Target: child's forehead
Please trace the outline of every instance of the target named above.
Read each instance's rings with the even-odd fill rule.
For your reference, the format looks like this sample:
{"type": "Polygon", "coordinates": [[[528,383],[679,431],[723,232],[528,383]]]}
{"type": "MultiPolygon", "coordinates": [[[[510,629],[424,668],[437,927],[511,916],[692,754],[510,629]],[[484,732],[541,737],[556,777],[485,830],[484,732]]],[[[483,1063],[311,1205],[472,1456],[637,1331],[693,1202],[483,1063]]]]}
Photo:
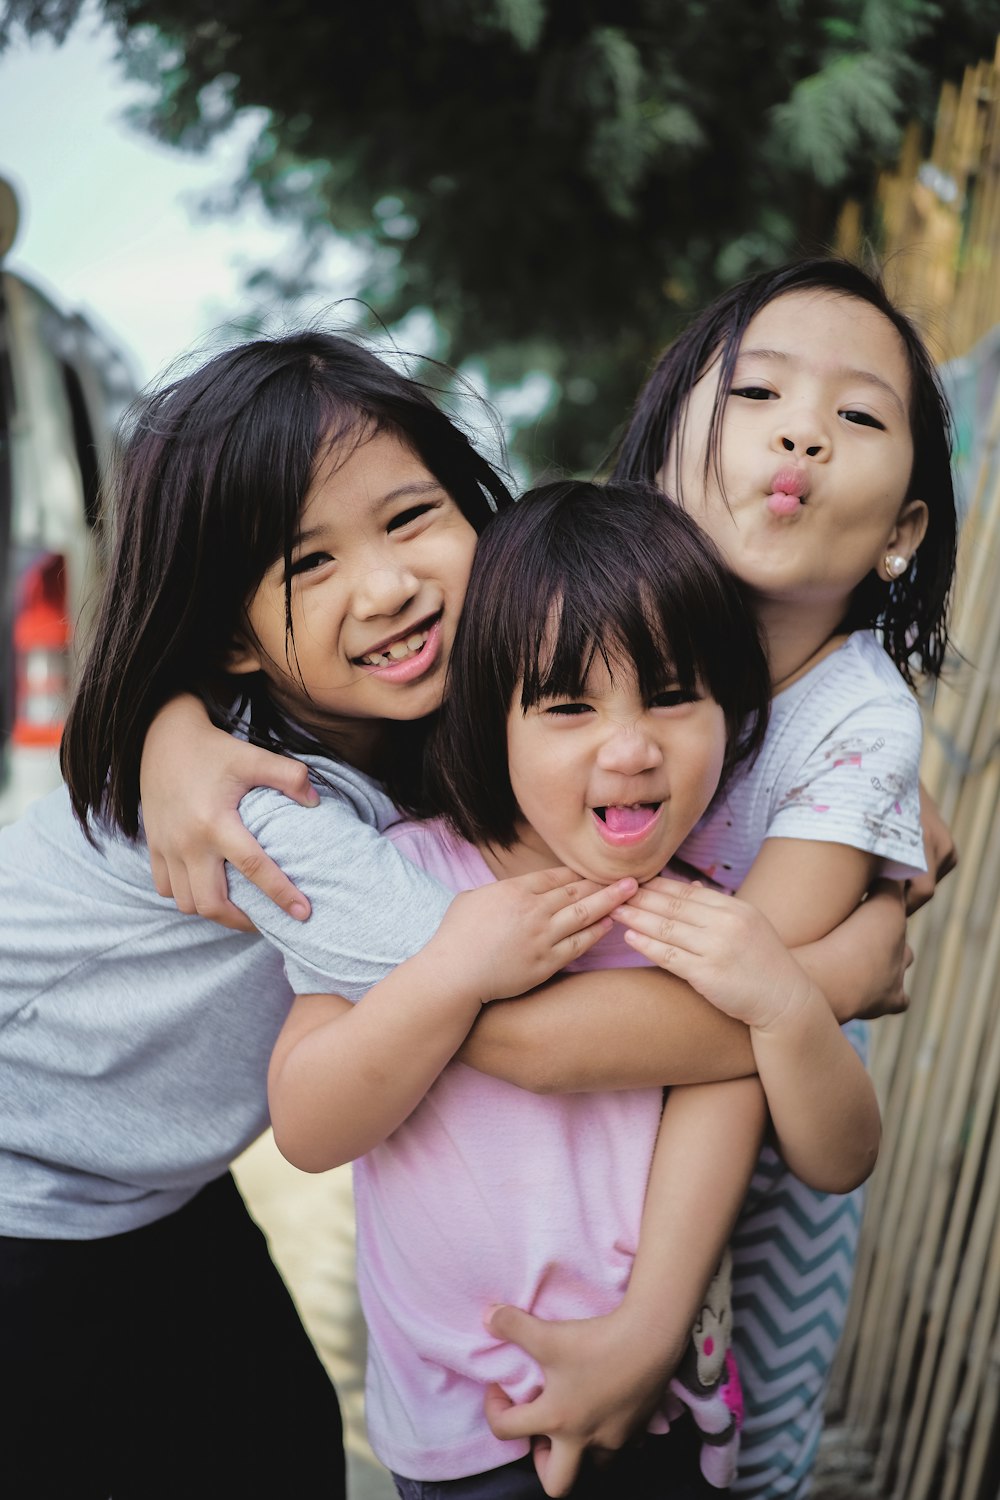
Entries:
{"type": "Polygon", "coordinates": [[[740,356],[761,347],[767,349],[769,339],[777,339],[777,350],[791,349],[805,351],[815,348],[819,331],[823,333],[825,346],[841,345],[847,359],[868,350],[873,334],[882,352],[882,345],[900,360],[907,361],[906,349],[897,329],[881,310],[862,298],[827,287],[800,287],[781,292],[758,309],[750,319],[739,342],[740,356]]]}
{"type": "Polygon", "coordinates": [[[397,496],[415,496],[440,490],[440,482],[428,469],[407,439],[393,428],[359,420],[349,425],[328,429],[322,436],[314,462],[312,481],[302,503],[302,518],[312,520],[325,509],[335,513],[338,505],[350,505],[353,510],[377,510],[397,496]]]}
{"type": "MultiPolygon", "coordinates": [[[[839,379],[881,385],[906,413],[912,380],[910,355],[898,329],[881,310],[861,298],[827,288],[795,288],[775,296],[752,316],[734,354],[741,367],[757,363],[839,379]]],[[[713,370],[720,369],[722,349],[713,357],[713,370]]]]}

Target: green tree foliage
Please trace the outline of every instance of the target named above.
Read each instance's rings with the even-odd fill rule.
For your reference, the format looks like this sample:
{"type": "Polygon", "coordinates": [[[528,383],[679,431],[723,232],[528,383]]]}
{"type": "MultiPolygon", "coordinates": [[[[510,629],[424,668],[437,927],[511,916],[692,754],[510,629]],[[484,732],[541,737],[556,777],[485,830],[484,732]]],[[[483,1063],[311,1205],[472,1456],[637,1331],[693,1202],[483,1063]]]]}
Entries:
{"type": "MultiPolygon", "coordinates": [[[[519,440],[536,470],[549,461],[587,470],[602,457],[650,360],[694,306],[739,275],[830,241],[837,206],[847,191],[865,190],[877,166],[891,160],[909,118],[932,119],[940,81],[993,50],[1000,23],[1000,0],[410,0],[315,4],[305,0],[102,0],[132,71],[151,85],[143,123],[161,139],[198,150],[249,106],[267,111],[232,199],[258,192],[272,212],[301,226],[301,259],[292,274],[257,273],[257,290],[323,291],[312,279],[331,228],[365,243],[369,269],[362,295],[390,325],[416,306],[434,309],[449,361],[477,360],[493,384],[516,381],[529,367],[549,372],[561,397],[519,440]]],[[[0,47],[13,24],[64,36],[82,0],[8,0],[0,47]]]]}

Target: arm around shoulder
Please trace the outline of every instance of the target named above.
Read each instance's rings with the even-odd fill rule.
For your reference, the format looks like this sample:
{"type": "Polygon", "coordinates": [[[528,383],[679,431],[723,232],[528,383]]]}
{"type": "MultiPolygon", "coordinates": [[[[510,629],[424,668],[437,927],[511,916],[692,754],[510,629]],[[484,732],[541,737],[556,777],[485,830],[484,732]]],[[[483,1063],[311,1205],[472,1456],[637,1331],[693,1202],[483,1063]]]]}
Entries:
{"type": "Polygon", "coordinates": [[[142,754],[140,784],[143,822],[153,876],[159,895],[172,897],[181,911],[206,917],[228,927],[249,931],[253,923],[229,898],[225,878],[225,862],[242,870],[266,895],[299,921],[309,915],[309,903],[246,829],[237,812],[240,797],[257,785],[271,786],[304,806],[314,806],[318,799],[303,762],[255,747],[212,724],[202,701],[191,694],[182,694],[166,703],[149,726],[142,754]]]}

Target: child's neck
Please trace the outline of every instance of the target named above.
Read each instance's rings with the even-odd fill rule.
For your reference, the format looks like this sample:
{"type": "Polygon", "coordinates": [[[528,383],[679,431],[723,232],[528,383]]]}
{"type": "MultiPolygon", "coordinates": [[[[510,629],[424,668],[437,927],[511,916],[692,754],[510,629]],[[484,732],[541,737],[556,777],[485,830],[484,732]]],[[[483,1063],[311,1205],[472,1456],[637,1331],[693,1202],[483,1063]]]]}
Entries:
{"type": "Polygon", "coordinates": [[[827,655],[838,648],[846,636],[841,628],[846,604],[804,605],[798,602],[757,599],[756,612],[763,629],[772,685],[772,694],[777,694],[796,681],[827,655]]]}
{"type": "Polygon", "coordinates": [[[503,849],[494,845],[479,845],[479,851],[484,861],[498,880],[551,868],[561,863],[532,827],[519,820],[517,824],[517,840],[511,848],[503,849]]]}

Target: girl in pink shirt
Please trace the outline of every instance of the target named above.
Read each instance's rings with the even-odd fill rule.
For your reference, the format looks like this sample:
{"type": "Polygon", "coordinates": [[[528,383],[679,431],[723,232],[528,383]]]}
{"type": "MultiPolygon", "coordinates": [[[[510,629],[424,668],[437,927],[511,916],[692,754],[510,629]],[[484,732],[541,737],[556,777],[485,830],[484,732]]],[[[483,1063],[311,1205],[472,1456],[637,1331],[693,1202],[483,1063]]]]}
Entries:
{"type": "MultiPolygon", "coordinates": [[[[735,898],[659,876],[730,770],[757,750],[766,721],[767,667],[742,593],[696,525],[649,486],[562,483],[532,492],[489,524],[480,542],[452,658],[453,681],[430,754],[428,791],[417,810],[437,818],[403,825],[394,834],[404,853],[458,893],[492,885],[499,899],[507,879],[564,865],[602,886],[631,875],[667,904],[670,952],[651,955],[747,1026],[781,1150],[803,1178],[841,1190],[867,1177],[878,1149],[878,1110],[867,1074],[821,994],[763,917],[735,898]]],[[[717,1153],[744,1154],[757,1143],[722,1139],[712,1129],[711,1086],[671,1091],[657,1148],[663,1094],[658,1088],[536,1096],[452,1061],[408,1115],[395,1097],[404,1077],[425,1077],[423,1056],[400,1048],[378,984],[354,1009],[332,996],[298,996],[274,1051],[268,1089],[276,1142],[292,1163],[314,1172],[356,1157],[359,1283],[369,1330],[367,1414],[372,1445],[405,1497],[533,1497],[563,1491],[544,1444],[497,1438],[484,1411],[484,1396],[530,1401],[541,1385],[537,1367],[521,1349],[488,1333],[482,1321],[491,1301],[503,1300],[547,1318],[589,1318],[612,1314],[629,1291],[631,1313],[651,1323],[662,1317],[664,1287],[635,1261],[653,1155],[687,1154],[695,1179],[688,1204],[651,1195],[652,1213],[676,1218],[711,1200],[717,1153]],[[364,1076],[365,1090],[340,1089],[340,1074],[364,1076]],[[393,1078],[393,1092],[373,1085],[381,1072],[393,1078]]],[[[733,1473],[740,1402],[723,1308],[718,1327],[703,1335],[684,1379],[672,1379],[649,1423],[654,1436],[603,1468],[586,1466],[575,1495],[686,1498],[725,1489],[733,1473]],[[718,1352],[723,1378],[699,1383],[696,1365],[718,1352]]],[[[477,1016],[484,996],[504,993],[503,966],[521,963],[523,927],[497,910],[507,941],[484,931],[481,904],[462,932],[458,898],[450,913],[452,949],[435,944],[434,976],[443,1016],[477,1016]]],[[[592,968],[642,963],[642,940],[616,926],[581,962],[592,968]]],[[[386,981],[394,994],[426,984],[427,960],[418,954],[386,981]]],[[[701,1211],[722,1245],[732,1208],[721,1201],[701,1211]]]]}

